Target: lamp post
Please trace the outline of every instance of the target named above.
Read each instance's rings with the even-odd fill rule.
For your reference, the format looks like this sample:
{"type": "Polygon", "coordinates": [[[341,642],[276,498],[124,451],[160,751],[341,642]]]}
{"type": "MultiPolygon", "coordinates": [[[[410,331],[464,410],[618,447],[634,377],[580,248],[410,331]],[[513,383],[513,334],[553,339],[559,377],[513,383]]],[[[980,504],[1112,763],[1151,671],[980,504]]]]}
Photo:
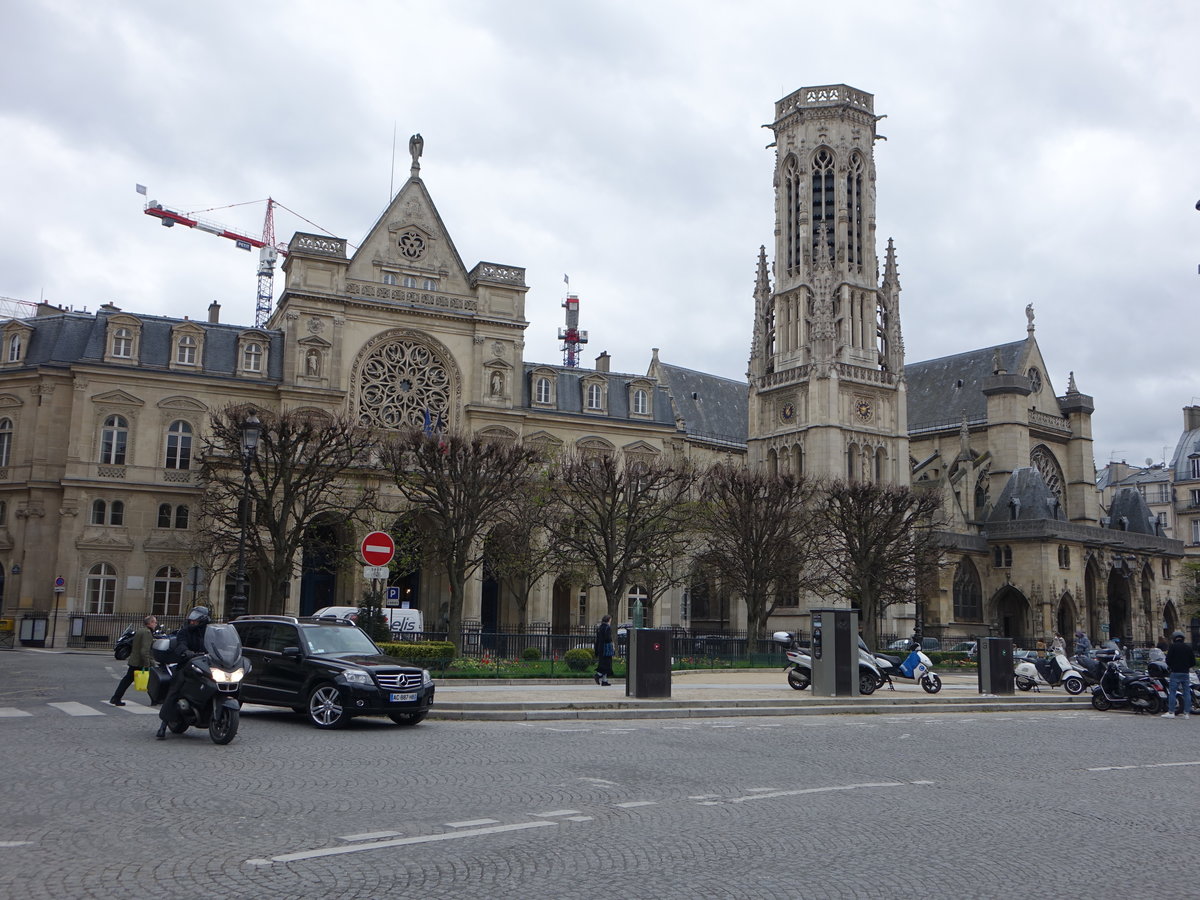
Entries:
{"type": "Polygon", "coordinates": [[[251,502],[250,493],[250,479],[252,463],[255,457],[261,433],[261,422],[253,412],[240,424],[242,469],[244,478],[240,516],[240,536],[239,541],[235,592],[229,603],[229,616],[233,618],[247,613],[245,553],[246,539],[251,502]]]}

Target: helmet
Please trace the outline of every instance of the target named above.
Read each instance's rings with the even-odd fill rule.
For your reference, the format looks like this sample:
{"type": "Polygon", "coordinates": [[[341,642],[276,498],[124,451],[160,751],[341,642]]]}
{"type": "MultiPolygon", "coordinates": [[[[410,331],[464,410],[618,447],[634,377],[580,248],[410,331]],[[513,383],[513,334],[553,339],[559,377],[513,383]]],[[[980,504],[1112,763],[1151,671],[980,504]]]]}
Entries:
{"type": "Polygon", "coordinates": [[[1172,637],[1173,641],[1181,641],[1185,640],[1185,635],[1182,631],[1178,631],[1173,632],[1172,637]]]}
{"type": "Polygon", "coordinates": [[[187,620],[189,624],[207,625],[211,620],[208,608],[203,606],[197,606],[188,613],[187,620]]]}

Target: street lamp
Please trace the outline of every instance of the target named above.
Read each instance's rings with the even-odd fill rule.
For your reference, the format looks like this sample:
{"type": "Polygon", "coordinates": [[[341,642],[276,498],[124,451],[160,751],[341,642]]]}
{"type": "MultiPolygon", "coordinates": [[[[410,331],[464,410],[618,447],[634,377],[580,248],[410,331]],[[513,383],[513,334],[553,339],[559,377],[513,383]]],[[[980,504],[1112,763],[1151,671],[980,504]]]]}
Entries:
{"type": "Polygon", "coordinates": [[[230,618],[247,614],[245,555],[246,537],[251,503],[250,492],[250,479],[252,463],[255,457],[261,433],[261,423],[252,410],[240,426],[242,469],[244,478],[240,516],[240,531],[235,592],[230,601],[230,618]]]}

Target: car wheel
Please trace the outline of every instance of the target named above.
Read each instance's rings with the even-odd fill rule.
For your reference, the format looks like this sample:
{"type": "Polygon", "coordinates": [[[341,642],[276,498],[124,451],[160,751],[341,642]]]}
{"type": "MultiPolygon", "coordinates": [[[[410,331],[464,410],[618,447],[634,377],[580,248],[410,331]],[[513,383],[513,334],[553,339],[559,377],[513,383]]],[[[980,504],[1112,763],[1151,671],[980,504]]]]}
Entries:
{"type": "Polygon", "coordinates": [[[336,729],[344,726],[349,718],[342,704],[338,688],[330,683],[324,683],[317,686],[310,695],[307,711],[309,719],[317,728],[326,729],[336,729]]]}
{"type": "Polygon", "coordinates": [[[115,648],[114,653],[114,658],[118,660],[125,660],[131,655],[132,646],[128,644],[115,648]]]}
{"type": "Polygon", "coordinates": [[[921,678],[921,686],[927,693],[934,694],[938,693],[942,687],[942,683],[940,677],[935,673],[928,673],[921,678]]]}
{"type": "Polygon", "coordinates": [[[427,712],[420,712],[418,713],[392,713],[388,716],[395,724],[405,726],[413,726],[418,724],[426,718],[427,712]]]}
{"type": "Polygon", "coordinates": [[[878,688],[879,681],[875,674],[867,669],[860,669],[860,682],[859,686],[861,695],[870,695],[878,688]]]}
{"type": "Polygon", "coordinates": [[[1077,695],[1083,692],[1085,686],[1083,680],[1077,677],[1069,677],[1063,681],[1064,689],[1071,695],[1077,695]]]}
{"type": "Polygon", "coordinates": [[[811,681],[809,673],[803,670],[797,668],[793,668],[788,671],[787,676],[789,686],[796,690],[804,690],[809,687],[811,681]]]}

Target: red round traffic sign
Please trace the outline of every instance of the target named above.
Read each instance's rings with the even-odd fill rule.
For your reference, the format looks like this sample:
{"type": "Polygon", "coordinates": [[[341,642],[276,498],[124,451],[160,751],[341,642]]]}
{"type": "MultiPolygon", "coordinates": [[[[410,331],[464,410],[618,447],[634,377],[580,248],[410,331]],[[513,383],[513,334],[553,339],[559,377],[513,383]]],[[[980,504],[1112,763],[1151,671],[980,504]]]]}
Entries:
{"type": "Polygon", "coordinates": [[[395,551],[395,542],[386,532],[376,531],[367,535],[363,540],[360,548],[362,557],[367,564],[373,566],[386,566],[393,558],[395,551]]]}

